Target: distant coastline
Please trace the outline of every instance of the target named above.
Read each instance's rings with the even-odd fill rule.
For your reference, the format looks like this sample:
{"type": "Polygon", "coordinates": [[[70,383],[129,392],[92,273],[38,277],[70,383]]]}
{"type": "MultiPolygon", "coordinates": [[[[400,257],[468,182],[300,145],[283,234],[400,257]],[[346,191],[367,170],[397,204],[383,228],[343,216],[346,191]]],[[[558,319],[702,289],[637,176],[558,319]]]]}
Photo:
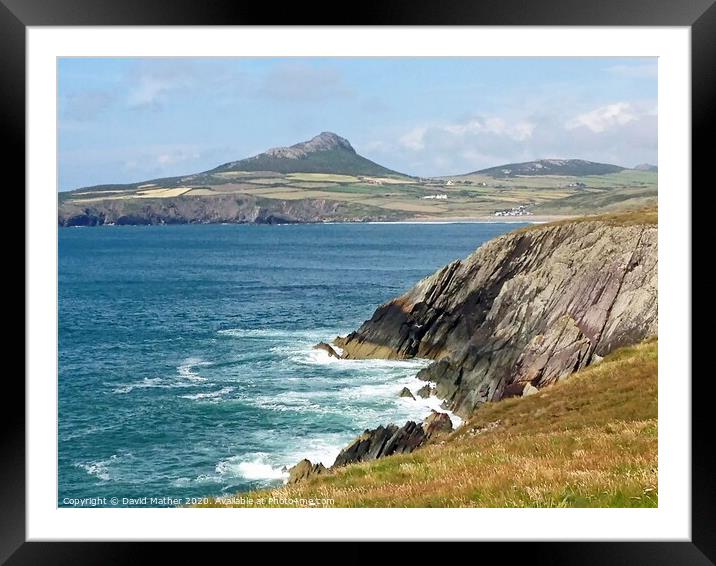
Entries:
{"type": "Polygon", "coordinates": [[[350,220],[324,221],[320,220],[310,221],[272,222],[250,222],[246,221],[236,222],[192,222],[162,223],[119,223],[72,225],[65,225],[59,224],[57,228],[85,228],[127,226],[142,226],[149,227],[153,226],[188,225],[268,225],[277,226],[300,225],[339,225],[350,224],[383,225],[394,224],[398,225],[421,224],[431,224],[436,225],[451,224],[540,224],[571,219],[577,217],[573,215],[525,215],[526,216],[503,217],[488,216],[468,217],[422,217],[397,220],[350,220]]]}

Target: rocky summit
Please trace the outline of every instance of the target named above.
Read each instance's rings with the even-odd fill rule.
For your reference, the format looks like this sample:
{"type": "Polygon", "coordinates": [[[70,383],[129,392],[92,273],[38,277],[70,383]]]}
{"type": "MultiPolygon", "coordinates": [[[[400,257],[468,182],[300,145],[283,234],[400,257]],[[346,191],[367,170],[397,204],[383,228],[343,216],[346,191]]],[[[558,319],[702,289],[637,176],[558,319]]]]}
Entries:
{"type": "Polygon", "coordinates": [[[446,406],[462,417],[469,416],[480,404],[515,395],[527,395],[597,361],[615,349],[657,335],[657,236],[656,213],[632,213],[576,220],[519,230],[484,244],[468,258],[453,262],[420,282],[404,294],[382,305],[357,331],[335,340],[346,358],[429,358],[435,362],[419,372],[418,377],[436,384],[435,393],[446,401],[446,406]]]}
{"type": "Polygon", "coordinates": [[[346,150],[355,153],[355,151],[348,140],[331,132],[323,132],[308,141],[295,144],[289,147],[283,147],[271,148],[264,153],[253,158],[254,159],[260,158],[264,155],[272,157],[278,157],[292,159],[297,159],[305,157],[310,153],[340,149],[346,150]]]}

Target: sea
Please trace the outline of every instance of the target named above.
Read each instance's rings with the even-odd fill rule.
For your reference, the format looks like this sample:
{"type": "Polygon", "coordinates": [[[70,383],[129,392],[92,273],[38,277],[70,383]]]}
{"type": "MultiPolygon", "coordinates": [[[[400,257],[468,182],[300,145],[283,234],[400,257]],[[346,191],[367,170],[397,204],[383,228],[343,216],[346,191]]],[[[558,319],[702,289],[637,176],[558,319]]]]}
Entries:
{"type": "Polygon", "coordinates": [[[466,256],[486,241],[524,225],[516,223],[356,224],[115,226],[58,229],[59,276],[58,506],[76,506],[86,499],[99,506],[163,506],[162,499],[188,501],[283,484],[287,468],[304,458],[330,466],[341,448],[367,428],[421,419],[440,406],[440,399],[399,398],[403,386],[415,391],[424,384],[414,376],[428,361],[338,360],[311,346],[355,330],[379,305],[400,294],[443,265],[466,256]]]}

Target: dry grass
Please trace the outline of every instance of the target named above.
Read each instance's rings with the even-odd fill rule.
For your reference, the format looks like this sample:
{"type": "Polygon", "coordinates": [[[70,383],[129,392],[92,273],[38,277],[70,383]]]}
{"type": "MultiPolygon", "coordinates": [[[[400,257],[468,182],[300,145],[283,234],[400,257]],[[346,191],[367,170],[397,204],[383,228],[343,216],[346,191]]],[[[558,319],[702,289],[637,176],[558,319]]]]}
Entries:
{"type": "MultiPolygon", "coordinates": [[[[658,225],[658,207],[649,207],[629,211],[613,213],[578,216],[550,223],[550,225],[554,225],[569,224],[583,222],[600,222],[615,226],[646,225],[658,225]]],[[[531,230],[544,228],[544,225],[521,228],[521,231],[531,230]]]]}
{"type": "Polygon", "coordinates": [[[345,467],[303,483],[247,494],[254,499],[261,497],[329,499],[338,507],[657,507],[657,340],[652,340],[637,346],[617,351],[602,362],[532,396],[483,405],[468,422],[446,440],[413,453],[345,467]]]}

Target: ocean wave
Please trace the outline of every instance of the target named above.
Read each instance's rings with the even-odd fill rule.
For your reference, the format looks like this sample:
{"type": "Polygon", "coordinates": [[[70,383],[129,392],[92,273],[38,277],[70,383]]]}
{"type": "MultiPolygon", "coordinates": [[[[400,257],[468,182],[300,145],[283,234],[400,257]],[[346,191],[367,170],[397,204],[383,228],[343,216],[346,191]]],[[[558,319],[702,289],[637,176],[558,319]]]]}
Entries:
{"type": "Polygon", "coordinates": [[[166,387],[166,384],[164,384],[162,378],[158,377],[154,378],[143,378],[141,381],[127,384],[118,384],[112,392],[114,393],[121,394],[129,393],[135,389],[166,387]]]}
{"type": "Polygon", "coordinates": [[[193,486],[218,485],[224,484],[225,480],[221,476],[213,474],[201,474],[196,477],[192,479],[192,478],[184,476],[175,479],[170,482],[171,487],[186,489],[193,486]]]}
{"type": "Polygon", "coordinates": [[[318,392],[286,392],[273,395],[262,395],[251,397],[246,397],[241,400],[250,405],[261,409],[280,412],[311,413],[329,413],[334,411],[330,407],[326,407],[319,403],[315,402],[315,398],[322,396],[326,397],[329,395],[318,392]]]}
{"type": "Polygon", "coordinates": [[[186,488],[196,485],[206,485],[210,484],[227,486],[236,485],[237,480],[254,481],[260,481],[266,483],[272,483],[280,480],[285,481],[288,477],[288,472],[284,470],[286,466],[270,464],[268,460],[268,453],[256,453],[239,456],[234,456],[220,460],[216,465],[213,474],[207,473],[201,474],[192,479],[184,476],[175,479],[170,483],[175,488],[186,488]]]}
{"type": "Polygon", "coordinates": [[[422,420],[433,411],[447,414],[451,421],[453,428],[457,429],[463,423],[463,419],[451,411],[442,407],[444,400],[434,395],[423,398],[418,395],[417,391],[426,385],[436,386],[433,382],[419,380],[415,376],[412,380],[407,380],[403,386],[408,388],[412,394],[414,398],[404,397],[398,399],[405,407],[415,408],[423,413],[418,417],[422,420]]]}
{"type": "Polygon", "coordinates": [[[122,422],[116,422],[106,425],[94,425],[79,429],[70,433],[60,433],[60,439],[65,442],[71,440],[105,432],[119,428],[122,426],[122,422]]]}
{"type": "Polygon", "coordinates": [[[284,466],[273,465],[267,461],[268,455],[264,453],[252,454],[254,455],[234,456],[220,461],[216,466],[215,470],[219,477],[240,478],[251,481],[258,480],[279,480],[288,478],[288,472],[284,470],[284,466]]]}
{"type": "Polygon", "coordinates": [[[313,463],[321,463],[328,468],[333,464],[340,451],[352,441],[358,433],[354,434],[348,431],[338,433],[326,433],[313,435],[304,439],[299,445],[292,448],[291,450],[281,454],[281,458],[289,469],[303,459],[307,459],[313,463]]]}
{"type": "Polygon", "coordinates": [[[97,478],[103,481],[109,481],[111,477],[109,468],[111,464],[118,460],[119,456],[117,454],[113,454],[110,458],[104,460],[75,463],[75,467],[85,470],[88,474],[97,478]]]}
{"type": "Polygon", "coordinates": [[[194,371],[194,368],[199,367],[211,366],[212,364],[200,358],[191,357],[186,359],[176,368],[179,375],[183,378],[193,381],[206,381],[206,378],[200,375],[194,371]]]}
{"type": "Polygon", "coordinates": [[[191,400],[202,400],[206,399],[211,400],[219,400],[236,389],[233,387],[225,387],[221,389],[216,391],[182,395],[178,397],[191,400]]]}
{"type": "Polygon", "coordinates": [[[112,393],[117,394],[126,394],[131,392],[136,389],[150,389],[154,388],[163,389],[181,388],[194,387],[200,385],[199,383],[193,383],[170,381],[164,379],[160,377],[154,378],[143,378],[141,381],[129,383],[105,383],[105,385],[113,387],[112,393]]]}
{"type": "Polygon", "coordinates": [[[285,356],[289,361],[302,365],[328,366],[333,368],[378,370],[396,370],[417,371],[428,365],[432,361],[419,358],[397,360],[379,359],[349,359],[337,358],[328,354],[325,350],[313,348],[314,342],[309,345],[301,344],[286,346],[276,346],[269,348],[271,352],[285,356]]]}
{"type": "Polygon", "coordinates": [[[315,340],[319,341],[328,337],[339,335],[334,329],[323,328],[306,330],[293,330],[269,328],[254,329],[248,328],[233,328],[216,331],[219,335],[238,338],[266,338],[292,340],[301,340],[308,341],[315,340]]]}

